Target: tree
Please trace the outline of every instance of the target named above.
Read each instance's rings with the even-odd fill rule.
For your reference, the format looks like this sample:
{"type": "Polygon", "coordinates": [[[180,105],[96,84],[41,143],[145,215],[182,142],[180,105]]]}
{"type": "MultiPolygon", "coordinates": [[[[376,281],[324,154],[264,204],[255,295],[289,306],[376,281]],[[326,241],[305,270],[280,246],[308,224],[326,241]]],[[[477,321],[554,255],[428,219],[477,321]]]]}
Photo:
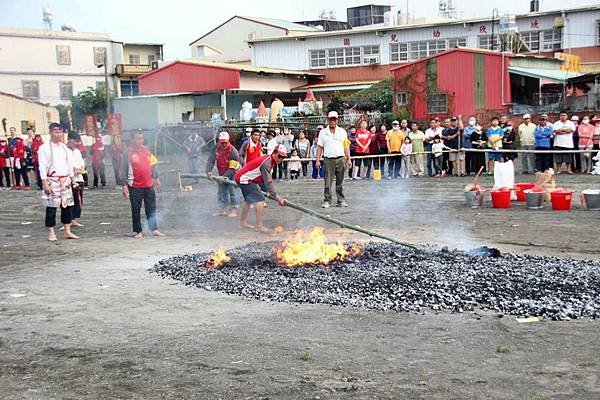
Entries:
{"type": "Polygon", "coordinates": [[[383,113],[388,113],[392,111],[393,99],[392,79],[388,78],[377,83],[368,88],[359,91],[351,95],[348,99],[349,107],[355,107],[362,111],[379,111],[383,113]]]}
{"type": "Polygon", "coordinates": [[[89,88],[86,90],[80,92],[75,96],[73,96],[71,101],[72,107],[72,116],[75,129],[80,129],[83,121],[83,116],[89,114],[96,114],[99,116],[99,120],[103,120],[106,112],[106,101],[105,92],[103,87],[99,87],[95,88],[89,88]]]}

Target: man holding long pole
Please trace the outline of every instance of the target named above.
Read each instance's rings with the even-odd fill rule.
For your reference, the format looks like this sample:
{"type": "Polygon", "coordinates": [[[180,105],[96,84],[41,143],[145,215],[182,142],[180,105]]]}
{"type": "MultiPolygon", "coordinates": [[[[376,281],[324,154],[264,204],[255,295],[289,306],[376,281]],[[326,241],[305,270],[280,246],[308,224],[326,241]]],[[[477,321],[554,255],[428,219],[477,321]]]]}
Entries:
{"type": "Polygon", "coordinates": [[[315,166],[318,170],[321,165],[321,159],[323,159],[324,169],[324,197],[323,208],[329,208],[332,200],[331,187],[335,176],[336,186],[337,207],[348,207],[343,192],[343,182],[346,169],[352,167],[349,148],[349,142],[346,131],[342,128],[338,126],[338,114],[335,110],[328,113],[328,126],[319,132],[317,153],[315,166]]]}

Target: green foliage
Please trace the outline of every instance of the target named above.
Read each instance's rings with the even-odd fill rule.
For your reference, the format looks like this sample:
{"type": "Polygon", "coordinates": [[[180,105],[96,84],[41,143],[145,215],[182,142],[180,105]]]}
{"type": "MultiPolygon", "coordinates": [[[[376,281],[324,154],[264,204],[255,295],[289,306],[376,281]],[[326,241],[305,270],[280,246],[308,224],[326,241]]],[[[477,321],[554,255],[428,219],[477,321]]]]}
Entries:
{"type": "Polygon", "coordinates": [[[73,122],[76,129],[81,127],[84,115],[89,114],[97,114],[100,120],[104,119],[106,108],[106,95],[103,87],[99,87],[97,88],[89,88],[86,90],[79,92],[75,97],[74,95],[71,101],[72,105],[72,112],[73,122]]]}
{"type": "Polygon", "coordinates": [[[496,349],[496,352],[503,354],[509,353],[510,352],[510,348],[508,346],[504,345],[498,345],[496,349]]]}
{"type": "Polygon", "coordinates": [[[385,125],[389,128],[388,129],[392,126],[392,122],[395,120],[401,121],[403,119],[410,119],[409,113],[407,109],[403,108],[402,108],[397,111],[399,112],[393,113],[391,112],[382,114],[382,123],[387,124],[385,125]]]}
{"type": "Polygon", "coordinates": [[[393,101],[393,96],[392,79],[388,78],[377,83],[368,88],[359,91],[349,96],[348,101],[348,108],[355,107],[361,111],[379,111],[383,113],[388,113],[392,111],[393,101]]]}
{"type": "Polygon", "coordinates": [[[339,361],[335,361],[330,365],[330,369],[334,371],[338,372],[342,370],[342,366],[340,362],[339,361]]]}
{"type": "Polygon", "coordinates": [[[309,349],[306,349],[300,354],[299,359],[306,362],[310,360],[312,356],[312,355],[309,349]]]}
{"type": "Polygon", "coordinates": [[[337,111],[340,115],[347,107],[347,96],[342,95],[339,91],[335,91],[331,98],[331,102],[326,106],[327,112],[333,111],[337,111]]]}

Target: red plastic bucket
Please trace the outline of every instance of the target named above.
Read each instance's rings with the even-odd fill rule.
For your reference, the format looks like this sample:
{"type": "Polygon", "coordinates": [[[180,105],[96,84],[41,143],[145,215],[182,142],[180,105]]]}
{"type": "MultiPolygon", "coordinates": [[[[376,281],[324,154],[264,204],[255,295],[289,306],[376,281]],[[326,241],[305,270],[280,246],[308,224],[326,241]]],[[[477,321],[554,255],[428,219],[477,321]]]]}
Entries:
{"type": "Polygon", "coordinates": [[[517,199],[517,201],[523,202],[526,201],[526,196],[524,192],[526,190],[532,189],[535,185],[535,183],[525,182],[527,183],[517,183],[515,184],[515,188],[517,199]]]}
{"type": "Polygon", "coordinates": [[[571,203],[573,196],[574,191],[567,189],[557,189],[550,192],[551,197],[552,209],[555,210],[571,210],[571,203]]]}
{"type": "Polygon", "coordinates": [[[511,188],[501,188],[497,190],[491,190],[490,192],[492,204],[492,208],[510,208],[510,204],[511,188]]]}

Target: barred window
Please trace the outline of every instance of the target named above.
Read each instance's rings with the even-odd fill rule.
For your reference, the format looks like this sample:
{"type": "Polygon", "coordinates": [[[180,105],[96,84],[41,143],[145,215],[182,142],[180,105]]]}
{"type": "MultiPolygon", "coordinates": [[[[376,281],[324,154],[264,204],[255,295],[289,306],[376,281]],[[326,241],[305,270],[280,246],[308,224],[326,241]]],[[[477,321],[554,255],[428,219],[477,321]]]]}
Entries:
{"type": "Polygon", "coordinates": [[[427,99],[427,106],[429,114],[447,114],[447,95],[442,93],[437,94],[430,94],[427,99]]]}
{"type": "Polygon", "coordinates": [[[379,63],[379,46],[375,45],[371,45],[369,46],[364,46],[362,47],[363,59],[363,63],[366,64],[379,63]]]}
{"type": "Polygon", "coordinates": [[[545,51],[549,51],[560,50],[562,47],[562,31],[561,27],[560,28],[542,31],[543,43],[542,49],[545,51]]]}
{"type": "Polygon", "coordinates": [[[528,31],[530,32],[525,32],[521,33],[521,37],[523,41],[527,46],[531,52],[538,51],[540,48],[540,32],[538,31],[528,31]]]}
{"type": "Polygon", "coordinates": [[[390,46],[390,56],[391,62],[405,62],[409,60],[408,55],[408,43],[391,43],[390,46]]]}
{"type": "Polygon", "coordinates": [[[56,45],[57,61],[58,65],[71,65],[71,59],[70,46],[64,45],[56,45]]]}
{"type": "Polygon", "coordinates": [[[23,80],[22,83],[23,97],[28,98],[34,99],[38,99],[39,97],[39,81],[35,80],[23,80]]]}
{"type": "Polygon", "coordinates": [[[59,83],[60,99],[63,100],[70,100],[73,96],[73,82],[71,81],[60,81],[59,83]]]}
{"type": "Polygon", "coordinates": [[[310,66],[311,68],[315,68],[326,67],[326,51],[324,50],[312,50],[309,52],[310,56],[310,66]]]}
{"type": "Polygon", "coordinates": [[[328,65],[331,66],[343,66],[344,64],[344,48],[339,48],[335,49],[332,49],[328,50],[328,65]]]}

